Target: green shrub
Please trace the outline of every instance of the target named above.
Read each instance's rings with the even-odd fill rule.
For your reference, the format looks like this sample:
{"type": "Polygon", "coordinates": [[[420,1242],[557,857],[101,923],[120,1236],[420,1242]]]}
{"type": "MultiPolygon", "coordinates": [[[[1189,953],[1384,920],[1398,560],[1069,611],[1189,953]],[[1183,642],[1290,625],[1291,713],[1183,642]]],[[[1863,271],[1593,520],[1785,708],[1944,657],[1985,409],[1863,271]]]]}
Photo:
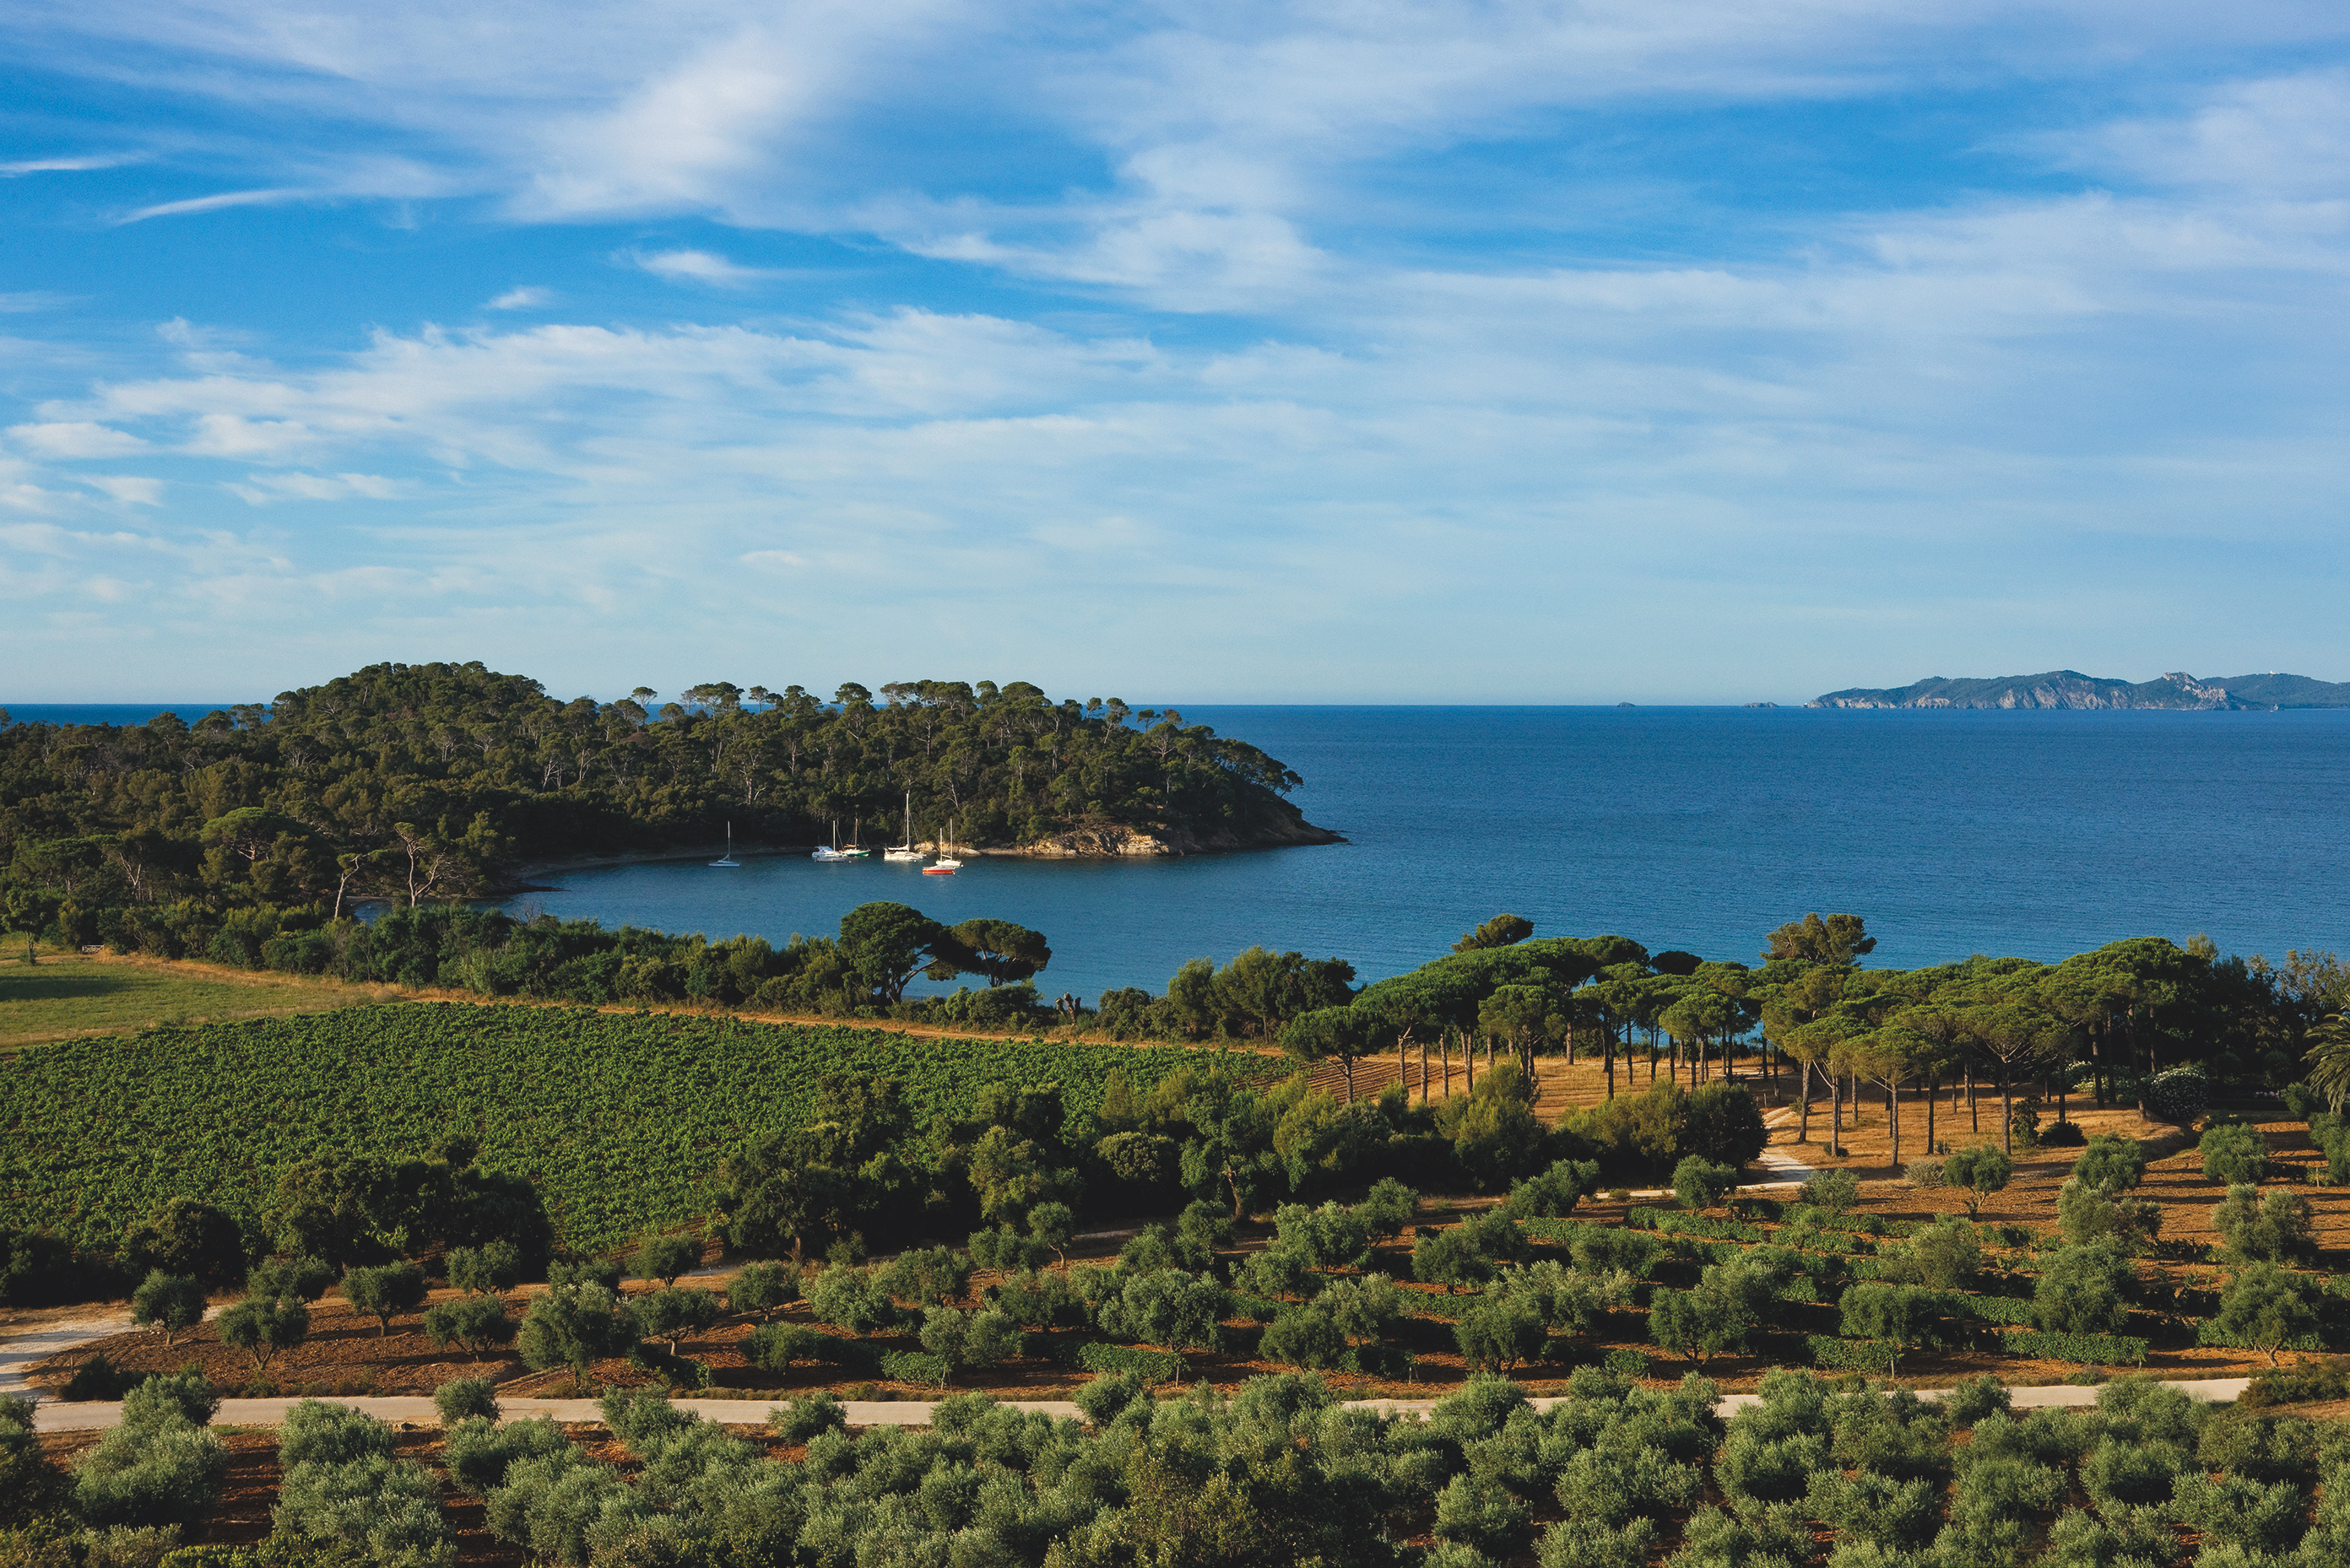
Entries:
{"type": "Polygon", "coordinates": [[[2181,1127],[2192,1122],[2210,1105],[2210,1082],[2199,1069],[2180,1066],[2157,1075],[2144,1084],[2141,1101],[2149,1117],[2181,1127]]]}
{"type": "Polygon", "coordinates": [[[168,1274],[160,1268],[151,1271],[133,1293],[131,1318],[135,1326],[159,1328],[163,1334],[167,1349],[175,1343],[176,1334],[202,1322],[206,1306],[205,1294],[200,1281],[192,1276],[168,1274]]]}
{"type": "Polygon", "coordinates": [[[1831,1216],[1841,1216],[1860,1200],[1859,1180],[1848,1170],[1839,1168],[1817,1172],[1805,1180],[1799,1190],[1799,1201],[1831,1216]]]}
{"type": "Polygon", "coordinates": [[[2103,1245],[2064,1247],[2043,1271],[2034,1289],[2035,1317],[2042,1330],[2064,1334],[2091,1334],[2116,1332],[2126,1324],[2128,1309],[2125,1295],[2134,1278],[2130,1265],[2122,1255],[2103,1245]]]}
{"type": "Polygon", "coordinates": [[[116,1366],[101,1351],[77,1366],[72,1376],[61,1388],[57,1397],[63,1402],[107,1401],[119,1399],[143,1382],[151,1374],[128,1371],[116,1366]]]}
{"type": "Polygon", "coordinates": [[[520,1282],[524,1264],[518,1248],[512,1242],[499,1238],[475,1247],[452,1247],[445,1256],[446,1276],[452,1287],[469,1293],[495,1294],[512,1288],[520,1282]]]}
{"type": "Polygon", "coordinates": [[[791,1398],[785,1405],[769,1408],[766,1420],[769,1430],[787,1443],[806,1444],[825,1432],[846,1430],[847,1414],[842,1402],[827,1391],[791,1398]]]}
{"type": "Polygon", "coordinates": [[[96,1447],[83,1451],[73,1462],[72,1506],[86,1523],[101,1528],[192,1523],[215,1508],[230,1465],[227,1449],[216,1433],[179,1421],[159,1426],[120,1426],[104,1432],[96,1447]]]}
{"type": "Polygon", "coordinates": [[[1767,1146],[1768,1133],[1752,1093],[1743,1083],[1717,1080],[1696,1088],[1687,1096],[1681,1135],[1681,1151],[1737,1169],[1757,1158],[1767,1146]]]}
{"type": "Polygon", "coordinates": [[[2212,1328],[2267,1355],[2274,1366],[2282,1348],[2293,1340],[2314,1332],[2318,1324],[2311,1286],[2304,1279],[2270,1262],[2251,1262],[2237,1269],[2220,1298],[2219,1313],[2210,1321],[2212,1328]]]}
{"type": "Polygon", "coordinates": [[[897,1325],[901,1315],[876,1271],[835,1263],[823,1270],[806,1290],[810,1310],[817,1321],[858,1334],[867,1334],[897,1325]]]}
{"type": "Polygon", "coordinates": [[[1074,1355],[1080,1368],[1101,1375],[1128,1374],[1152,1386],[1173,1381],[1182,1376],[1186,1367],[1180,1356],[1170,1353],[1091,1342],[1078,1346],[1074,1355]]]}
{"type": "Polygon", "coordinates": [[[1471,1304],[1453,1326],[1455,1342],[1471,1370],[1506,1371],[1540,1355],[1547,1341],[1547,1329],[1536,1307],[1519,1293],[1489,1292],[1471,1304]]]}
{"type": "Polygon", "coordinates": [[[1498,1484],[1464,1474],[1455,1476],[1437,1497],[1433,1532],[1439,1540],[1499,1558],[1517,1555],[1532,1543],[1534,1533],[1532,1516],[1524,1504],[1498,1484]]]}
{"type": "Polygon", "coordinates": [[[192,1366],[177,1374],[151,1374],[123,1394],[121,1419],[128,1425],[158,1427],[178,1422],[198,1427],[208,1425],[218,1411],[222,1397],[201,1371],[192,1366]]]}
{"type": "Polygon", "coordinates": [[[307,1256],[266,1259],[255,1265],[246,1278],[245,1293],[248,1297],[286,1297],[307,1303],[320,1299],[337,1281],[337,1272],[332,1266],[321,1259],[307,1256]]]}
{"type": "Polygon", "coordinates": [[[1311,1266],[1328,1270],[1357,1266],[1365,1262],[1368,1237],[1364,1221],[1352,1211],[1332,1201],[1315,1208],[1297,1204],[1279,1206],[1274,1215],[1280,1245],[1295,1250],[1311,1266]]]}
{"type": "Polygon", "coordinates": [[[445,1428],[452,1428],[464,1421],[473,1419],[498,1420],[501,1414],[493,1382],[489,1378],[452,1378],[437,1386],[432,1397],[440,1424],[445,1428]]]}
{"type": "Polygon", "coordinates": [[[2160,1206],[2152,1200],[2130,1196],[2127,1189],[2090,1182],[2075,1175],[2061,1186],[2058,1200],[2059,1230],[2065,1241],[2075,1246],[2105,1242],[2125,1251],[2139,1252],[2153,1244],[2161,1222],[2160,1206]]]}
{"type": "Polygon", "coordinates": [[[1023,1342],[1017,1326],[1009,1315],[987,1310],[966,1314],[946,1306],[931,1307],[925,1314],[920,1335],[924,1349],[945,1365],[946,1375],[941,1383],[966,1368],[994,1366],[1018,1352],[1023,1342]]]}
{"type": "Polygon", "coordinates": [[[879,1356],[879,1367],[882,1376],[890,1381],[935,1387],[945,1387],[951,1376],[951,1365],[943,1357],[929,1353],[885,1351],[879,1356]]]}
{"type": "Polygon", "coordinates": [[[354,1267],[346,1271],[341,1282],[342,1292],[354,1309],[379,1317],[380,1337],[388,1337],[390,1320],[399,1314],[414,1310],[425,1301],[429,1290],[422,1270],[411,1263],[398,1263],[378,1267],[354,1267]]]}
{"type": "Polygon", "coordinates": [[[351,1557],[396,1568],[454,1568],[458,1549],[442,1511],[438,1485],[417,1461],[371,1456],[343,1463],[314,1461],[291,1466],[284,1475],[273,1517],[279,1532],[335,1549],[351,1557]]]}
{"type": "Polygon", "coordinates": [[[1449,1293],[1466,1285],[1480,1284],[1492,1276],[1492,1266],[1482,1256],[1463,1226],[1422,1229],[1412,1251],[1413,1277],[1420,1282],[1444,1285],[1449,1293]]]}
{"type": "Polygon", "coordinates": [[[548,1292],[532,1298],[518,1333],[518,1346],[525,1366],[536,1372],[560,1366],[569,1368],[576,1386],[584,1386],[588,1368],[598,1359],[624,1356],[637,1347],[641,1336],[634,1315],[613,1292],[597,1284],[551,1287],[548,1292]]]}
{"type": "Polygon", "coordinates": [[[1316,1304],[1284,1308],[1265,1329],[1259,1343],[1259,1356],[1266,1360],[1305,1368],[1325,1369],[1338,1366],[1350,1346],[1331,1314],[1316,1304]]]}
{"type": "Polygon", "coordinates": [[[2120,1135],[2100,1134],[2089,1139],[2082,1155],[2074,1162],[2072,1178],[2090,1186],[2118,1191],[2136,1189],[2142,1181],[2147,1160],[2144,1147],[2137,1139],[2120,1135]]]}
{"type": "Polygon", "coordinates": [[[2012,1355],[2039,1359],[2066,1361],[2086,1366],[2144,1365],[2147,1343],[2140,1337],[2092,1333],[2062,1333],[2029,1331],[2006,1334],[1999,1341],[2002,1349],[2012,1355]]]}
{"type": "Polygon", "coordinates": [[[1981,1269],[1982,1254],[1980,1235],[1973,1222],[1947,1214],[1913,1233],[1901,1258],[1907,1261],[1905,1272],[1914,1276],[1915,1282],[1938,1291],[1962,1290],[1971,1285],[1981,1269]]]}
{"type": "Polygon", "coordinates": [[[628,1306],[644,1337],[663,1341],[672,1355],[676,1353],[678,1342],[687,1334],[705,1332],[714,1325],[723,1313],[719,1295],[706,1289],[671,1285],[630,1298],[628,1306]]]}
{"type": "Polygon", "coordinates": [[[1362,1221],[1368,1236],[1384,1239],[1399,1236],[1412,1222],[1417,1211],[1418,1195],[1410,1187],[1392,1178],[1384,1178],[1372,1185],[1363,1202],[1356,1206],[1356,1214],[1362,1221]]]}
{"type": "Polygon", "coordinates": [[[909,1306],[929,1308],[960,1299],[966,1293],[972,1269],[971,1261],[943,1246],[903,1251],[879,1272],[876,1282],[893,1299],[909,1306]]]}
{"type": "Polygon", "coordinates": [[[430,1305],[421,1316],[421,1327],[428,1341],[438,1349],[457,1344],[478,1355],[487,1355],[493,1347],[512,1342],[518,1329],[499,1296],[475,1294],[430,1305]]]}
{"type": "Polygon", "coordinates": [[[563,1288],[590,1283],[617,1293],[626,1272],[619,1262],[613,1259],[590,1257],[567,1262],[558,1261],[549,1265],[548,1282],[551,1288],[563,1288]]]}
{"type": "Polygon", "coordinates": [[[698,1237],[648,1233],[637,1241],[627,1262],[629,1274],[636,1279],[673,1286],[676,1279],[699,1265],[704,1246],[698,1237]]]}
{"type": "Polygon", "coordinates": [[[1682,1158],[1674,1170],[1673,1186],[1677,1199],[1687,1210],[1699,1210],[1715,1208],[1736,1185],[1738,1173],[1736,1167],[1712,1162],[1699,1155],[1691,1155],[1682,1158]]]}
{"type": "Polygon", "coordinates": [[[2213,1227],[2222,1238],[2223,1254],[2229,1261],[2281,1262],[2311,1257],[2316,1251],[2314,1206],[2305,1196],[2283,1189],[2273,1189],[2263,1196],[2250,1185],[2233,1185],[2213,1212],[2213,1227]]]}
{"type": "Polygon", "coordinates": [[[1954,1429],[1966,1429],[1992,1415],[2004,1415],[2011,1407],[2012,1397],[1994,1374],[1984,1373],[1959,1381],[1942,1400],[1942,1413],[1954,1429]]]}
{"type": "Polygon", "coordinates": [[[2202,1135],[2199,1146],[2202,1170],[2206,1179],[2225,1185],[2258,1184],[2266,1173],[2266,1141],[2257,1127],[2243,1124],[2225,1124],[2212,1127],[2202,1135]]]}
{"type": "Polygon", "coordinates": [[[1970,1220],[1978,1217],[1981,1199],[2003,1189],[2012,1178],[2013,1164],[1998,1147],[1988,1144],[1963,1147],[1945,1158],[1943,1168],[1948,1183],[1968,1189],[1967,1204],[1970,1220]]]}
{"type": "Polygon", "coordinates": [[[245,1351],[252,1357],[256,1372],[265,1371],[269,1361],[278,1353],[299,1345],[307,1339],[310,1322],[308,1309],[302,1300],[289,1296],[250,1296],[224,1311],[215,1321],[215,1329],[223,1343],[245,1351]]]}
{"type": "Polygon", "coordinates": [[[508,1469],[516,1462],[556,1453],[577,1451],[552,1420],[545,1417],[499,1424],[487,1417],[473,1417],[451,1428],[443,1448],[443,1461],[456,1488],[471,1496],[484,1497],[504,1482],[508,1469]]]}

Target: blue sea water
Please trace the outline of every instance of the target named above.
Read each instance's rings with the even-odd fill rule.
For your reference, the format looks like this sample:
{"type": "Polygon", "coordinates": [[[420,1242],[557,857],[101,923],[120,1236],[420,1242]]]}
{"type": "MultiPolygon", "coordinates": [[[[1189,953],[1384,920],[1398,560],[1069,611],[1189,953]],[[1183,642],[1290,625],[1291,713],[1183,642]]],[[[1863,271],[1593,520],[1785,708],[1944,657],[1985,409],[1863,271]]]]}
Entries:
{"type": "Polygon", "coordinates": [[[227,710],[233,702],[215,702],[82,703],[0,703],[15,722],[27,723],[141,725],[161,712],[174,712],[191,727],[210,712],[227,710]]]}
{"type": "Polygon", "coordinates": [[[1549,936],[1618,931],[1651,947],[1753,961],[1767,929],[1809,910],[1859,912],[1880,940],[1870,965],[1907,967],[1993,952],[2050,961],[2126,936],[2209,934],[2228,952],[2350,948],[2350,712],[1856,711],[1696,708],[1216,707],[1182,705],[1186,718],[1258,744],[1306,777],[1295,798],[1312,821],[1347,835],[1347,845],[1113,864],[978,858],[951,878],[872,860],[838,865],[744,853],[741,870],[712,870],[699,859],[564,874],[558,889],[517,898],[562,916],[711,934],[827,935],[857,903],[891,898],[950,922],[984,913],[1045,932],[1055,956],[1038,983],[1049,994],[1138,984],[1157,991],[1187,958],[1223,959],[1253,943],[1350,959],[1366,979],[1412,968],[1498,910],[1516,911],[1549,936]]]}

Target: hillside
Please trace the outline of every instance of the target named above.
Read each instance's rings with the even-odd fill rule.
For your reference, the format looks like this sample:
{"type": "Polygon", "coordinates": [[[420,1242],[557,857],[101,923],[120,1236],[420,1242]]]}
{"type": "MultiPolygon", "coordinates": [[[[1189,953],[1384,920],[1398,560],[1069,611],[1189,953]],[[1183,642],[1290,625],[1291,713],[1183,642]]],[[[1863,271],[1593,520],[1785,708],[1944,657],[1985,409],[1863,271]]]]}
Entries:
{"type": "Polygon", "coordinates": [[[1898,708],[2261,710],[2350,707],[2350,685],[2274,672],[2205,680],[2178,671],[2144,682],[2094,677],[2067,670],[2022,676],[1966,679],[1929,678],[1898,689],[1847,689],[1824,694],[1806,704],[1814,708],[1882,709],[1898,708]]]}
{"type": "Polygon", "coordinates": [[[538,681],[468,664],[384,664],[186,725],[172,713],[133,727],[0,723],[0,897],[10,929],[47,929],[62,910],[149,906],[195,897],[213,908],[332,906],[339,914],[355,897],[452,898],[511,888],[531,865],[571,857],[660,855],[714,842],[729,826],[745,846],[897,841],[910,800],[915,837],[988,852],[1047,856],[1179,853],[1337,841],[1284,798],[1303,780],[1261,749],[1165,712],[1101,700],[1053,701],[1033,684],[925,680],[840,688],[828,701],[795,685],[779,691],[713,681],[652,712],[646,690],[613,701],[554,699],[538,681]]]}

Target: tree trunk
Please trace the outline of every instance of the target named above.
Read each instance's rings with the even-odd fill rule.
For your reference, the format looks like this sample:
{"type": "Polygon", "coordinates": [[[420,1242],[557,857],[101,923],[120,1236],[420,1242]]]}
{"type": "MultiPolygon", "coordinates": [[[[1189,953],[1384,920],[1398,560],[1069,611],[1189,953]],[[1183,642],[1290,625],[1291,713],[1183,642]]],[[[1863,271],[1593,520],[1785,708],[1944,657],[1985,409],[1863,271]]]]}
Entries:
{"type": "Polygon", "coordinates": [[[1933,1075],[1929,1075],[1925,1096],[1925,1102],[1928,1119],[1927,1134],[1929,1158],[1935,1153],[1935,1117],[1936,1106],[1935,1095],[1938,1085],[1933,1075]]]}
{"type": "Polygon", "coordinates": [[[2006,1063],[2002,1061],[1999,1080],[2002,1127],[2002,1151],[2012,1156],[2012,1128],[2011,1094],[2006,1063]]]}
{"type": "Polygon", "coordinates": [[[1831,1093],[1831,1149],[1840,1155],[1841,1109],[1840,1097],[1842,1080],[1831,1068],[1827,1074],[1831,1093]]]}
{"type": "Polygon", "coordinates": [[[1812,1065],[1808,1060],[1799,1063],[1799,1082],[1797,1094],[1799,1116],[1798,1143],[1808,1143],[1808,1119],[1810,1105],[1809,1080],[1812,1065]]]}
{"type": "Polygon", "coordinates": [[[1352,1055],[1340,1057],[1345,1085],[1346,1102],[1350,1106],[1355,1096],[1354,1075],[1355,1069],[1355,1061],[1352,1055]]]}
{"type": "Polygon", "coordinates": [[[1450,1083],[1451,1071],[1450,1054],[1451,1032],[1448,1029],[1441,1038],[1440,1049],[1444,1094],[1449,1100],[1451,1094],[1450,1083]]]}
{"type": "Polygon", "coordinates": [[[1467,1036],[1464,1044],[1464,1068],[1467,1092],[1473,1096],[1475,1062],[1475,1035],[1467,1036]]]}
{"type": "Polygon", "coordinates": [[[1614,1053],[1612,1043],[1603,1045],[1603,1058],[1606,1085],[1606,1099],[1612,1103],[1615,1090],[1614,1053]]]}
{"type": "Polygon", "coordinates": [[[1970,1060],[1966,1070],[1966,1096],[1970,1125],[1970,1133],[1980,1133],[1980,1107],[1975,1077],[1970,1060]]]}
{"type": "Polygon", "coordinates": [[[1419,1084],[1420,1096],[1423,1107],[1430,1104],[1430,1081],[1427,1044],[1423,1038],[1419,1044],[1419,1084]]]}

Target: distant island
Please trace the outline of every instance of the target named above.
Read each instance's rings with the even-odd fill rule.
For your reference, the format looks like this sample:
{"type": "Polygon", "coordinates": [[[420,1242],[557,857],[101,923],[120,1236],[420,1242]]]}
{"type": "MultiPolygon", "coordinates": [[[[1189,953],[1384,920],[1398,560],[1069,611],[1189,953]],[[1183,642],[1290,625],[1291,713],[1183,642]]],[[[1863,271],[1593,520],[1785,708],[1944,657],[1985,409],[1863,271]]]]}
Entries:
{"type": "Polygon", "coordinates": [[[1963,679],[1930,678],[1897,689],[1847,689],[1825,694],[1805,704],[1812,708],[1880,709],[1910,708],[2123,710],[2133,709],[2276,711],[2283,709],[2350,708],[2350,685],[2278,672],[2203,680],[2178,671],[2145,682],[2095,677],[2066,670],[2023,676],[1963,679]]]}

